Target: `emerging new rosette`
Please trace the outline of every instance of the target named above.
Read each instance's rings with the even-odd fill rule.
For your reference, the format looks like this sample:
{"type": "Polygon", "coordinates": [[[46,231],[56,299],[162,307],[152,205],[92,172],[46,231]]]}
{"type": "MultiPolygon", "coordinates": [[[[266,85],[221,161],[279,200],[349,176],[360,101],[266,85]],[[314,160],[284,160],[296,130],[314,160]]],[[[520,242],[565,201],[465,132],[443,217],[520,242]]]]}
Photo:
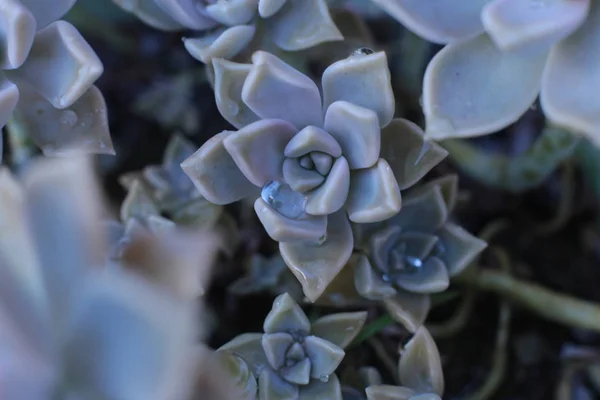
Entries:
{"type": "Polygon", "coordinates": [[[305,295],[313,302],[349,259],[354,244],[349,222],[368,223],[382,221],[396,214],[401,208],[400,189],[412,185],[444,157],[447,153],[437,145],[424,142],[418,129],[407,121],[393,118],[395,104],[385,53],[362,50],[329,66],[322,75],[322,96],[316,84],[309,78],[268,52],[255,52],[252,64],[240,64],[220,59],[214,60],[216,101],[221,114],[239,131],[224,131],[209,140],[193,155],[181,164],[204,198],[216,204],[227,204],[260,193],[254,204],[256,213],[270,236],[280,243],[281,255],[303,285],[305,295]],[[392,163],[381,157],[384,153],[392,163]]]}
{"type": "Polygon", "coordinates": [[[93,84],[104,71],[101,61],[76,28],[66,21],[58,20],[75,4],[76,0],[35,1],[31,0],[4,0],[0,8],[0,17],[2,21],[0,64],[0,128],[15,115],[19,123],[46,155],[64,155],[78,153],[114,154],[107,123],[106,108],[102,94],[93,84]]]}
{"type": "Polygon", "coordinates": [[[486,246],[485,242],[475,237],[459,226],[449,221],[455,203],[457,191],[457,176],[449,175],[413,189],[405,198],[402,210],[390,219],[377,224],[355,225],[356,248],[361,251],[355,255],[352,263],[354,270],[354,281],[357,292],[363,297],[372,300],[383,301],[391,315],[413,332],[424,322],[430,307],[430,294],[441,292],[447,289],[450,278],[462,272],[486,246]]]}
{"type": "Polygon", "coordinates": [[[473,0],[437,1],[372,0],[411,30],[429,41],[448,45],[433,58],[426,71],[423,86],[423,107],[427,122],[427,135],[434,139],[478,136],[499,131],[514,122],[529,109],[538,95],[545,115],[552,123],[586,136],[596,143],[600,144],[600,99],[597,93],[600,86],[600,2],[593,0],[473,0]]]}
{"type": "Polygon", "coordinates": [[[240,335],[220,348],[218,352],[238,358],[229,358],[230,370],[235,373],[239,386],[249,391],[247,400],[306,399],[342,400],[340,383],[335,373],[345,354],[344,350],[361,330],[367,316],[367,312],[337,313],[320,318],[312,324],[297,303],[286,293],[275,298],[272,309],[265,319],[264,326],[264,333],[250,333],[240,335]]]}

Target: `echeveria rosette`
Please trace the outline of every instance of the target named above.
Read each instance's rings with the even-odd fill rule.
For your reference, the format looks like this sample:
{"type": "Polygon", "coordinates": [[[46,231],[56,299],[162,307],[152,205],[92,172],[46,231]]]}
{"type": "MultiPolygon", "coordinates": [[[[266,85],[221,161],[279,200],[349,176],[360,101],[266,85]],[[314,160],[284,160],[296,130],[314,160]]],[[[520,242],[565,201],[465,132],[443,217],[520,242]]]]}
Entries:
{"type": "MultiPolygon", "coordinates": [[[[314,302],[347,261],[352,252],[353,240],[349,220],[358,223],[381,221],[397,213],[401,205],[400,190],[393,169],[406,173],[405,162],[417,160],[423,145],[416,149],[400,146],[397,150],[398,160],[390,148],[383,151],[391,155],[397,165],[391,165],[380,156],[381,143],[399,143],[404,120],[392,120],[395,105],[385,53],[357,54],[330,65],[322,76],[323,97],[314,82],[270,53],[255,52],[252,64],[239,64],[220,59],[214,60],[216,101],[221,114],[239,131],[225,131],[212,138],[181,165],[203,196],[216,204],[230,203],[252,195],[262,188],[261,197],[255,201],[255,210],[270,236],[280,242],[281,255],[302,284],[305,295],[314,302]]],[[[408,173],[410,179],[418,178],[446,155],[436,147],[431,151],[426,151],[418,173],[408,173]]],[[[415,140],[407,133],[406,140],[412,144],[423,144],[421,137],[415,140]]]]}
{"type": "Polygon", "coordinates": [[[445,291],[449,285],[450,278],[462,272],[486,246],[485,242],[473,236],[459,226],[449,221],[457,193],[457,176],[449,175],[413,189],[404,199],[404,203],[400,212],[391,218],[378,224],[355,225],[356,248],[360,251],[353,260],[354,280],[357,292],[369,300],[383,301],[392,317],[413,332],[424,322],[430,307],[430,294],[445,291]]]}
{"type": "Polygon", "coordinates": [[[213,58],[222,58],[229,59],[245,49],[257,32],[257,24],[264,30],[263,35],[284,51],[296,51],[306,49],[324,42],[342,40],[343,37],[333,22],[325,0],[140,0],[136,1],[126,0],[114,0],[117,4],[136,15],[145,22],[159,29],[176,31],[186,29],[206,32],[203,37],[183,39],[185,46],[192,56],[204,63],[209,64],[213,58]]]}
{"type": "MultiPolygon", "coordinates": [[[[197,344],[196,313],[192,302],[177,299],[162,286],[149,283],[138,275],[127,271],[102,268],[106,249],[99,223],[102,214],[99,191],[94,178],[92,165],[79,159],[44,160],[30,166],[17,183],[7,169],[0,169],[0,185],[3,200],[0,205],[1,229],[12,234],[0,236],[0,302],[1,306],[0,325],[2,336],[0,351],[3,361],[0,367],[0,398],[8,400],[66,398],[156,399],[173,398],[175,392],[189,384],[190,349],[197,344]]],[[[172,251],[161,252],[161,258],[171,267],[182,267],[179,247],[177,254],[172,251]]],[[[197,253],[185,263],[187,267],[202,261],[203,253],[196,242],[184,246],[197,253]]],[[[148,248],[165,250],[164,241],[156,241],[148,248]]]]}
{"type": "Polygon", "coordinates": [[[532,104],[539,94],[542,108],[547,118],[553,123],[574,132],[586,135],[596,143],[600,143],[598,128],[600,124],[600,101],[596,93],[600,86],[600,3],[594,0],[563,0],[541,1],[501,0],[428,1],[373,0],[413,31],[432,41],[449,44],[436,55],[430,63],[425,74],[423,93],[423,107],[427,122],[427,135],[434,139],[477,136],[495,132],[516,121],[532,104]]]}
{"type": "Polygon", "coordinates": [[[444,379],[439,352],[435,343],[429,332],[424,327],[420,327],[406,345],[400,348],[400,358],[398,366],[398,376],[401,386],[379,384],[370,386],[366,388],[367,400],[441,400],[444,388],[444,379]]]}
{"type": "Polygon", "coordinates": [[[103,71],[102,63],[89,45],[74,26],[65,21],[58,21],[74,4],[76,0],[62,0],[49,2],[29,0],[5,0],[0,11],[0,18],[3,22],[2,39],[0,62],[0,126],[4,126],[15,113],[20,126],[47,155],[66,155],[76,153],[114,154],[108,130],[106,107],[101,93],[93,84],[103,71]]]}
{"type": "Polygon", "coordinates": [[[178,224],[191,224],[195,226],[212,227],[223,214],[223,207],[213,204],[202,197],[190,179],[181,168],[181,163],[195,152],[197,148],[193,143],[180,134],[176,134],[170,140],[164,153],[162,163],[158,165],[149,165],[142,170],[126,174],[120,177],[121,184],[131,193],[134,182],[138,181],[149,199],[145,204],[151,203],[157,210],[153,214],[164,214],[178,224]]]}
{"type": "MultiPolygon", "coordinates": [[[[345,354],[344,350],[361,330],[367,316],[367,312],[338,313],[319,318],[311,324],[306,315],[297,303],[287,294],[282,294],[275,299],[272,310],[267,316],[263,325],[264,333],[252,333],[240,335],[220,348],[217,352],[224,352],[238,356],[250,367],[251,373],[244,373],[248,381],[257,380],[258,393],[256,398],[263,400],[277,400],[281,399],[298,400],[318,399],[329,400],[341,400],[341,387],[335,372],[345,354]]],[[[239,370],[246,371],[243,365],[239,370]]]]}

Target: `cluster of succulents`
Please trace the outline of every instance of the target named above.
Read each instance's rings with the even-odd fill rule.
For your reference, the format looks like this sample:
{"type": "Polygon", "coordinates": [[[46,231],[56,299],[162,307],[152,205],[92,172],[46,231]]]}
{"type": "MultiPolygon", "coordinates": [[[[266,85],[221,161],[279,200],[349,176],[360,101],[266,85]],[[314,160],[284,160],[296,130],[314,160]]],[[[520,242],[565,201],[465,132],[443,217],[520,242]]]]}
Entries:
{"type": "Polygon", "coordinates": [[[493,133],[516,121],[534,102],[538,95],[546,117],[555,124],[585,136],[600,144],[597,127],[600,122],[600,102],[596,93],[600,80],[599,67],[600,6],[596,0],[567,1],[471,0],[429,2],[393,0],[372,0],[409,29],[431,42],[447,44],[431,61],[426,71],[423,83],[423,109],[427,123],[427,133],[430,138],[467,137],[493,133]]]}
{"type": "MultiPolygon", "coordinates": [[[[200,33],[183,39],[183,47],[208,70],[218,112],[231,126],[203,142],[173,134],[160,163],[119,176],[126,195],[114,218],[108,221],[89,159],[43,160],[13,175],[7,166],[0,167],[0,382],[0,399],[61,399],[186,400],[203,396],[212,400],[351,400],[440,400],[445,388],[439,351],[425,324],[435,294],[441,293],[478,258],[488,244],[461,227],[452,217],[458,198],[458,176],[445,173],[423,183],[424,177],[465,141],[443,146],[434,141],[496,133],[521,117],[538,98],[548,122],[538,147],[560,147],[554,158],[536,164],[536,176],[514,188],[536,183],[569,154],[577,142],[563,128],[599,141],[600,101],[594,91],[600,81],[600,37],[600,3],[596,0],[462,0],[453,2],[414,0],[111,0],[157,30],[200,33]],[[328,4],[336,4],[351,14],[376,15],[383,10],[427,41],[445,45],[424,70],[421,103],[425,129],[409,120],[397,104],[388,54],[377,47],[355,47],[340,59],[335,51],[321,57],[328,62],[323,71],[309,71],[308,52],[295,59],[286,54],[337,41],[341,49],[374,39],[359,32],[348,42],[334,21],[328,4]],[[245,271],[224,285],[237,298],[262,293],[276,297],[260,332],[237,335],[214,351],[202,344],[210,325],[204,302],[215,262],[225,277],[239,263],[245,271]],[[399,351],[396,385],[387,385],[375,368],[363,371],[368,378],[352,387],[338,377],[338,369],[372,314],[385,316],[411,338],[399,351]],[[239,246],[246,209],[264,234],[251,246],[239,246]],[[210,359],[215,365],[213,375],[205,368],[210,359]],[[219,246],[229,257],[216,258],[219,246]]],[[[103,95],[93,84],[103,72],[102,62],[74,26],[61,19],[77,0],[0,0],[3,37],[0,84],[0,126],[25,132],[46,156],[73,156],[82,153],[114,154],[103,95]]],[[[195,112],[186,97],[174,115],[161,121],[171,129],[180,117],[195,112]]],[[[146,104],[146,112],[162,102],[160,92],[146,104]]],[[[183,74],[182,87],[193,80],[183,74]]],[[[198,125],[183,123],[193,132],[198,125]]]]}

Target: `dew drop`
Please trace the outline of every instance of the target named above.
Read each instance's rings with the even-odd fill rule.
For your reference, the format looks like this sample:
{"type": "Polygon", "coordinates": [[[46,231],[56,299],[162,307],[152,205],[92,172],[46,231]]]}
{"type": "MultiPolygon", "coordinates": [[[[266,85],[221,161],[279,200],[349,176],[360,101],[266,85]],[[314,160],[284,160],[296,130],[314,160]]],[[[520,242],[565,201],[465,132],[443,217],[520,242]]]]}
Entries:
{"type": "Polygon", "coordinates": [[[325,383],[329,381],[329,375],[323,374],[325,375],[321,375],[319,378],[320,381],[325,383]]]}
{"type": "Polygon", "coordinates": [[[420,259],[416,257],[408,256],[405,257],[406,262],[409,266],[410,267],[415,269],[419,269],[422,267],[423,263],[424,262],[420,259]]]}
{"type": "Polygon", "coordinates": [[[60,123],[67,126],[71,128],[75,126],[76,125],[78,121],[78,117],[74,110],[65,110],[60,113],[59,120],[60,123]]]}
{"type": "Polygon", "coordinates": [[[388,274],[384,274],[386,273],[382,274],[382,280],[385,282],[390,282],[391,280],[391,276],[388,274]]]}
{"type": "Polygon", "coordinates": [[[293,190],[288,184],[276,181],[268,181],[263,187],[261,191],[261,197],[266,202],[275,210],[283,216],[293,219],[298,219],[304,215],[304,209],[306,201],[306,197],[302,194],[293,190]]]}
{"type": "Polygon", "coordinates": [[[351,56],[360,56],[373,54],[375,52],[371,49],[366,47],[362,47],[357,49],[352,52],[351,56]]]}

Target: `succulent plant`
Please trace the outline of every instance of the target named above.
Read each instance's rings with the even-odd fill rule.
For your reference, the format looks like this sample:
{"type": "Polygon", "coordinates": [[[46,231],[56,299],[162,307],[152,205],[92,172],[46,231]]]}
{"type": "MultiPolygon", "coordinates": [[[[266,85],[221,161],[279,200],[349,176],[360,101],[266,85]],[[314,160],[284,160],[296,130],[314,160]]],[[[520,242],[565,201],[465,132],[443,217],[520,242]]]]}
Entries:
{"type": "Polygon", "coordinates": [[[400,348],[400,358],[398,366],[398,375],[402,386],[396,386],[379,384],[370,386],[366,389],[367,400],[441,400],[444,387],[444,380],[440,357],[437,347],[432,337],[424,327],[420,327],[406,345],[400,348]]]}
{"type": "Polygon", "coordinates": [[[91,153],[114,154],[107,126],[106,108],[102,94],[93,84],[103,71],[102,63],[77,29],[67,22],[58,20],[73,6],[76,0],[58,0],[50,2],[26,0],[5,0],[0,11],[0,18],[4,21],[2,35],[2,54],[0,61],[0,127],[4,126],[14,115],[25,131],[46,155],[63,155],[75,153],[91,153]]]}
{"type": "Polygon", "coordinates": [[[287,293],[297,301],[301,301],[304,297],[302,289],[297,280],[288,268],[280,254],[275,254],[268,258],[259,254],[255,254],[250,258],[247,273],[229,285],[228,290],[231,293],[240,296],[263,292],[270,292],[276,295],[287,293]]]}
{"type": "Polygon", "coordinates": [[[216,75],[215,92],[219,111],[239,131],[224,131],[210,139],[193,155],[182,163],[182,168],[192,180],[204,198],[217,204],[227,204],[262,192],[253,205],[269,236],[280,243],[280,251],[285,261],[303,285],[304,292],[309,300],[315,301],[348,260],[354,247],[349,221],[360,223],[382,221],[397,213],[401,205],[400,190],[413,184],[448,154],[438,146],[424,141],[420,129],[406,120],[393,119],[394,101],[385,53],[361,49],[356,54],[330,65],[322,75],[323,97],[314,82],[270,53],[255,52],[252,65],[234,63],[221,59],[213,60],[216,75]]]}
{"type": "Polygon", "coordinates": [[[132,200],[138,198],[146,207],[157,208],[152,214],[166,214],[170,219],[179,224],[192,224],[196,226],[211,227],[222,216],[223,208],[208,201],[202,197],[190,179],[184,172],[180,165],[183,161],[193,154],[197,148],[193,143],[180,134],[174,134],[168,144],[161,164],[146,166],[143,170],[125,174],[120,179],[121,184],[131,193],[137,193],[130,196],[132,200]],[[139,188],[134,189],[135,181],[139,182],[139,188]],[[142,199],[145,195],[148,199],[142,199]]]}
{"type": "Polygon", "coordinates": [[[357,293],[370,300],[383,301],[393,318],[405,325],[412,333],[422,324],[429,310],[430,304],[430,294],[444,291],[449,286],[449,279],[463,271],[486,246],[485,242],[473,236],[459,226],[449,221],[455,202],[457,191],[457,176],[449,175],[415,188],[405,196],[403,206],[400,212],[388,220],[375,224],[354,225],[357,251],[350,266],[354,269],[354,281],[357,293]]]}
{"type": "Polygon", "coordinates": [[[202,36],[195,38],[184,38],[185,46],[192,56],[204,63],[209,64],[213,58],[231,58],[243,50],[251,42],[258,30],[264,31],[263,36],[280,48],[287,51],[295,51],[305,49],[324,42],[344,39],[332,20],[325,0],[136,0],[114,0],[117,4],[136,15],[148,24],[162,30],[179,30],[188,29],[207,32],[202,36]]]}
{"type": "Polygon", "coordinates": [[[264,333],[249,333],[240,335],[217,350],[236,356],[231,372],[236,372],[240,387],[247,387],[250,393],[248,399],[270,400],[275,399],[320,399],[325,400],[342,399],[341,388],[337,377],[334,372],[344,357],[344,349],[360,331],[366,319],[366,312],[339,313],[321,317],[311,324],[309,320],[298,304],[287,294],[282,294],[275,299],[272,310],[264,320],[264,333]],[[252,396],[252,388],[257,388],[258,393],[252,396]]]}
{"type": "Polygon", "coordinates": [[[530,0],[468,0],[453,2],[431,2],[388,0],[373,0],[410,29],[431,41],[449,44],[434,57],[426,71],[423,87],[423,107],[427,122],[426,134],[431,138],[464,137],[481,135],[498,131],[518,119],[532,104],[539,92],[542,109],[550,121],[567,129],[586,135],[599,145],[600,103],[596,91],[600,84],[600,41],[600,4],[594,0],[530,0]]]}
{"type": "MultiPolygon", "coordinates": [[[[163,286],[149,282],[130,270],[102,268],[106,249],[99,223],[101,215],[100,198],[90,164],[79,159],[45,160],[29,166],[22,179],[22,184],[16,181],[7,169],[0,169],[0,218],[2,232],[11,232],[0,236],[0,303],[2,311],[0,319],[2,365],[0,375],[0,398],[8,400],[77,398],[82,399],[171,399],[191,381],[188,375],[191,349],[196,346],[198,331],[195,306],[192,302],[174,296],[163,286]]],[[[176,269],[185,269],[203,261],[205,247],[203,243],[186,241],[184,247],[178,236],[175,247],[164,241],[150,241],[144,249],[176,269]]]]}

